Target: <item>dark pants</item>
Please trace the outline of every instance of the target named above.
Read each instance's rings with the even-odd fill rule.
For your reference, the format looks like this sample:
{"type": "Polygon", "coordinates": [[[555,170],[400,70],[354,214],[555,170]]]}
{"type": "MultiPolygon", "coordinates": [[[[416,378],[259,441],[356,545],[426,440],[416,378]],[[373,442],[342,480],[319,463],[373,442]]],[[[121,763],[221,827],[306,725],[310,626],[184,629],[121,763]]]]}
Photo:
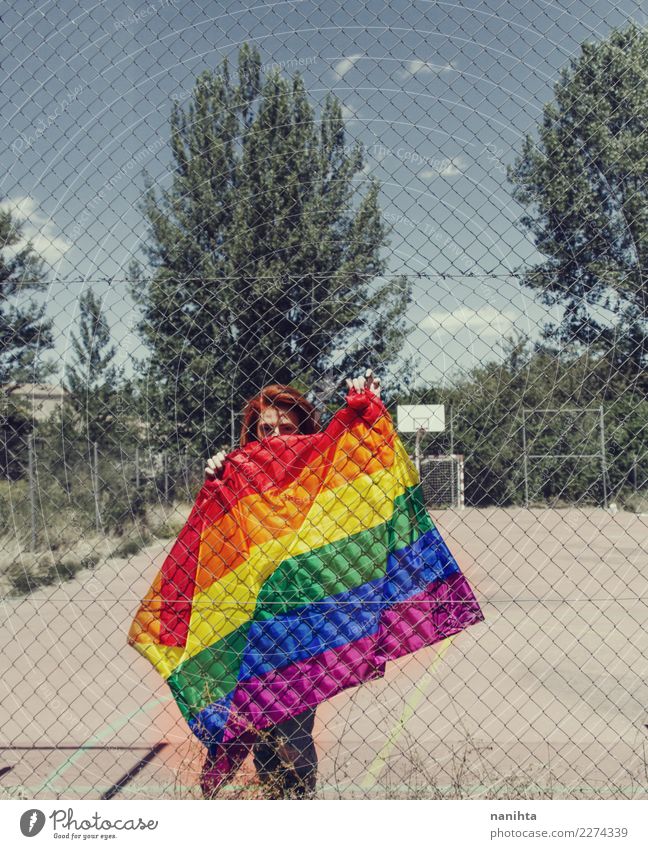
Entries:
{"type": "Polygon", "coordinates": [[[317,754],[312,736],[315,714],[314,708],[259,733],[260,737],[253,747],[253,759],[259,778],[266,788],[267,794],[270,798],[306,798],[315,792],[317,764],[317,754]]]}
{"type": "Polygon", "coordinates": [[[201,787],[205,798],[213,798],[223,784],[231,780],[251,749],[256,769],[267,798],[276,799],[305,798],[313,795],[316,783],[317,756],[312,734],[315,716],[315,707],[290,719],[255,733],[252,739],[240,739],[208,751],[201,773],[201,787]]]}

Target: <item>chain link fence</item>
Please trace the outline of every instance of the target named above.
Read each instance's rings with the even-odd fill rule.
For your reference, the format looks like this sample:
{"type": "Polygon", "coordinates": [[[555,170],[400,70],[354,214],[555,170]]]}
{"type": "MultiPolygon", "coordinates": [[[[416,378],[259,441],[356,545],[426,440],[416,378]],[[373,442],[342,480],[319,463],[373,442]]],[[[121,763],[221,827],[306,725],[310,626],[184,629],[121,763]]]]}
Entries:
{"type": "MultiPolygon", "coordinates": [[[[118,1],[87,6],[63,1],[5,13],[5,167],[0,208],[0,491],[0,582],[3,604],[0,793],[4,798],[199,798],[204,746],[192,735],[165,682],[125,641],[135,611],[190,516],[210,456],[238,446],[244,404],[269,383],[290,384],[317,406],[325,427],[345,401],[345,380],[373,367],[394,423],[405,404],[443,409],[444,427],[399,434],[420,475],[426,508],[477,597],[485,621],[390,664],[386,676],[319,703],[313,731],[318,760],[317,795],[322,798],[646,798],[648,783],[648,540],[646,323],[648,128],[648,35],[645,10],[633,2],[557,6],[545,3],[284,2],[251,6],[163,0],[132,8],[118,1]]],[[[248,758],[222,795],[259,798],[264,794],[248,758]]]]}

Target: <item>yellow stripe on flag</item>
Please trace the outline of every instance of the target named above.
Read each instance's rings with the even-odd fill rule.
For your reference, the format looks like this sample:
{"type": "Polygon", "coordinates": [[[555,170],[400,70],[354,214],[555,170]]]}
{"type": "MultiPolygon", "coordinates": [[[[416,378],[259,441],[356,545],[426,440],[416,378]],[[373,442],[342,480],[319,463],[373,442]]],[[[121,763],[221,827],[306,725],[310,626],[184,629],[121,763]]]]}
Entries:
{"type": "Polygon", "coordinates": [[[248,559],[234,571],[225,575],[222,579],[194,596],[184,661],[226,636],[251,618],[255,609],[259,593],[264,583],[283,561],[377,526],[390,519],[393,514],[395,499],[417,482],[416,469],[398,439],[394,465],[370,476],[366,475],[333,490],[324,490],[316,499],[300,530],[251,549],[248,559]]]}

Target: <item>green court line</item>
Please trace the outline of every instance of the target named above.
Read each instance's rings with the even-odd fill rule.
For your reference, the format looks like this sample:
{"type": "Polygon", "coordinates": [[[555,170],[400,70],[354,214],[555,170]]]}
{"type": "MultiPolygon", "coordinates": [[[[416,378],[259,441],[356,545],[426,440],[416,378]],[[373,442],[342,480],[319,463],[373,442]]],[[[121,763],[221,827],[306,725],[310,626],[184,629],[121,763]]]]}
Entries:
{"type": "Polygon", "coordinates": [[[104,739],[112,733],[126,725],[133,717],[149,710],[154,706],[163,704],[171,699],[170,695],[160,698],[155,698],[128,714],[122,717],[114,723],[110,725],[103,731],[92,736],[73,753],[66,758],[45,780],[35,792],[42,792],[47,789],[50,789],[50,784],[64,772],[77,760],[81,757],[87,747],[104,739]]]}

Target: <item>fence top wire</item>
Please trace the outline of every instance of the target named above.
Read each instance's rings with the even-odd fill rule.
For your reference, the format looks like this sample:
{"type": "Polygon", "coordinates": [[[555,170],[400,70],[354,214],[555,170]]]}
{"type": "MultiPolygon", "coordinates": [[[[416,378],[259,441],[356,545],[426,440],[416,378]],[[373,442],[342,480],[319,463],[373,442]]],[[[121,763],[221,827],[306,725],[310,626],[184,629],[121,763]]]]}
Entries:
{"type": "MultiPolygon", "coordinates": [[[[322,273],[314,271],[299,274],[283,273],[274,275],[268,274],[258,275],[250,274],[242,270],[236,274],[212,276],[204,275],[196,276],[164,272],[166,278],[171,280],[176,279],[186,282],[215,282],[223,280],[239,280],[243,278],[250,280],[275,280],[279,279],[296,280],[307,278],[325,279],[336,277],[345,276],[339,272],[322,273]]],[[[433,272],[395,271],[390,274],[371,275],[371,280],[384,280],[401,277],[417,279],[520,279],[525,272],[433,272]]],[[[44,284],[60,284],[73,285],[93,283],[125,284],[154,282],[155,276],[146,275],[141,277],[60,277],[44,278],[44,284]]],[[[351,271],[346,276],[352,276],[351,271]]]]}

